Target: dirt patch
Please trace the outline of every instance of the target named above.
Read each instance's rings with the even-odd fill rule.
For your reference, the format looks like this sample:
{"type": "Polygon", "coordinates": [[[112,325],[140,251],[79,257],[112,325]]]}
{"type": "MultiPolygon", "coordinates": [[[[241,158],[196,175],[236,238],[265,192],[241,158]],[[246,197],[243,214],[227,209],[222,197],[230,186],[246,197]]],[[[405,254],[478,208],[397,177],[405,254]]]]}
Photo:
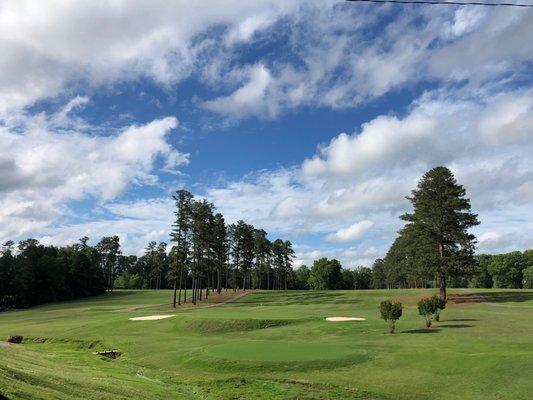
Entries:
{"type": "Polygon", "coordinates": [[[0,341],[0,348],[5,347],[11,346],[10,345],[10,343],[2,341],[0,341]]]}
{"type": "Polygon", "coordinates": [[[475,293],[467,293],[463,294],[454,294],[450,295],[447,297],[447,301],[453,304],[460,304],[479,303],[483,303],[487,302],[486,298],[483,296],[479,294],[475,293]]]}
{"type": "Polygon", "coordinates": [[[338,322],[357,321],[363,321],[367,320],[365,318],[357,317],[327,317],[326,320],[332,322],[338,322]]]}
{"type": "Polygon", "coordinates": [[[134,321],[146,321],[159,320],[173,317],[176,315],[150,315],[152,316],[137,317],[129,318],[129,320],[134,321]]]}

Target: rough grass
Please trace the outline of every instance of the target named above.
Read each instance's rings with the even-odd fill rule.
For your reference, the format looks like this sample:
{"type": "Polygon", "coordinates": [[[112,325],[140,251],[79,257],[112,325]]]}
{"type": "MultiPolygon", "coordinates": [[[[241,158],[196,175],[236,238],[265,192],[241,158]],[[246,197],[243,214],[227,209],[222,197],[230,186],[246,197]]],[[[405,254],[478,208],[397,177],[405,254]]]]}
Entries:
{"type": "Polygon", "coordinates": [[[465,290],[451,291],[460,301],[450,302],[433,328],[426,329],[416,310],[416,299],[436,293],[429,290],[293,292],[252,293],[229,304],[194,309],[189,306],[176,311],[176,317],[157,321],[128,321],[130,317],[147,315],[146,310],[164,313],[175,313],[169,306],[171,291],[120,291],[95,298],[48,305],[0,314],[0,339],[16,333],[26,338],[21,345],[0,346],[0,393],[11,399],[350,399],[528,399],[533,391],[533,291],[480,290],[474,295],[465,290]],[[385,298],[399,298],[405,305],[403,316],[397,324],[397,334],[387,334],[387,325],[378,315],[378,303],[385,298]],[[356,316],[368,319],[357,323],[329,323],[323,319],[332,315],[356,316]],[[115,360],[95,356],[94,351],[116,349],[123,353],[115,360]]]}
{"type": "Polygon", "coordinates": [[[248,331],[260,329],[272,328],[294,324],[305,321],[302,319],[247,319],[246,318],[240,319],[207,318],[198,318],[185,321],[183,327],[185,329],[195,333],[203,334],[216,333],[230,333],[240,331],[248,331]]]}

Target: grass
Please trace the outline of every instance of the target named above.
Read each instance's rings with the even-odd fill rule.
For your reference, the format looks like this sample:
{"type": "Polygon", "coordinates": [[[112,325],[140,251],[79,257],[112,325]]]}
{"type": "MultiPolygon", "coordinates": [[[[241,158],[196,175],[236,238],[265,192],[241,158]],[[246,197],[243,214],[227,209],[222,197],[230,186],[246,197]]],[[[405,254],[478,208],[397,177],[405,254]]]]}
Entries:
{"type": "Polygon", "coordinates": [[[48,305],[0,314],[0,339],[14,333],[25,337],[22,345],[0,346],[0,393],[10,399],[353,399],[526,399],[533,390],[533,290],[476,290],[476,294],[453,289],[454,300],[441,315],[441,322],[428,330],[415,310],[418,299],[435,293],[430,290],[288,292],[256,292],[219,306],[196,308],[188,306],[176,312],[176,317],[157,321],[128,321],[129,317],[174,313],[169,305],[171,291],[119,291],[94,298],[48,305]],[[404,304],[404,315],[397,324],[397,334],[387,334],[387,325],[378,315],[379,301],[394,297],[404,304]],[[123,354],[115,360],[95,356],[94,351],[117,348],[123,354]],[[365,317],[367,321],[330,323],[323,319],[329,316],[365,317]]]}

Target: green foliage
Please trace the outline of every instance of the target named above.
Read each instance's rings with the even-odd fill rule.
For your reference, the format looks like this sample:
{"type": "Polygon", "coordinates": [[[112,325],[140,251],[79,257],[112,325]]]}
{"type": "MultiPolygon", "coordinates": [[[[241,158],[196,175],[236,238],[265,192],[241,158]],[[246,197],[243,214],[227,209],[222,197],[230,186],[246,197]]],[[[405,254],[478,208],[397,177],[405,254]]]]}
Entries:
{"type": "Polygon", "coordinates": [[[0,259],[0,276],[2,280],[0,284],[0,311],[11,308],[31,306],[48,302],[66,300],[100,294],[106,289],[106,282],[98,261],[99,255],[95,249],[85,244],[81,245],[77,244],[69,247],[58,248],[53,246],[45,246],[32,238],[19,243],[19,252],[15,255],[12,250],[13,242],[4,244],[0,259]]]}
{"type": "Polygon", "coordinates": [[[309,268],[305,265],[303,265],[294,271],[294,289],[301,290],[305,290],[309,289],[309,285],[308,281],[310,276],[310,272],[309,268]]]}
{"type": "Polygon", "coordinates": [[[381,318],[389,323],[389,332],[394,334],[395,328],[395,324],[397,320],[399,320],[402,315],[402,304],[399,302],[393,302],[389,300],[385,300],[380,303],[380,312],[381,318]]]}
{"type": "Polygon", "coordinates": [[[494,283],[494,287],[499,288],[521,288],[523,279],[523,271],[527,265],[528,261],[528,255],[525,251],[524,255],[518,251],[509,253],[492,256],[491,260],[487,267],[488,271],[492,276],[494,283]]]}
{"type": "Polygon", "coordinates": [[[439,296],[433,296],[429,299],[433,302],[434,318],[437,323],[440,319],[440,312],[446,308],[446,300],[443,299],[439,296]]]}
{"type": "Polygon", "coordinates": [[[531,265],[523,270],[523,288],[526,289],[533,289],[533,265],[531,265]]]}
{"type": "Polygon", "coordinates": [[[475,265],[473,257],[475,238],[467,229],[479,224],[476,214],[471,213],[470,201],[466,197],[466,190],[457,183],[451,171],[447,168],[440,166],[426,172],[409,198],[413,206],[413,212],[404,214],[400,217],[408,223],[399,236],[405,235],[405,239],[397,243],[396,260],[414,257],[413,266],[418,267],[431,264],[439,278],[441,297],[446,298],[446,275],[455,275],[467,273],[475,265]]]}
{"type": "Polygon", "coordinates": [[[322,258],[315,261],[314,262],[310,272],[309,280],[308,281],[310,289],[317,290],[325,290],[338,289],[342,287],[341,263],[335,259],[329,260],[326,258],[322,258]]]}
{"type": "Polygon", "coordinates": [[[418,309],[419,315],[423,316],[425,319],[425,323],[427,328],[431,327],[431,323],[433,316],[437,311],[437,306],[436,302],[434,302],[432,298],[423,298],[425,299],[421,299],[418,303],[418,309]]]}

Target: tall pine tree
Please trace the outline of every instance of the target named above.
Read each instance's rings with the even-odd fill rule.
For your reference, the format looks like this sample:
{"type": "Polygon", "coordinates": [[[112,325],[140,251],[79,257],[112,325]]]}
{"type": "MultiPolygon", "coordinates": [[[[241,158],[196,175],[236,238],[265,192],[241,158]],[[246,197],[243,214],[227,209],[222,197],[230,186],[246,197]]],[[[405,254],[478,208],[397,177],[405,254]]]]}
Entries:
{"type": "MultiPolygon", "coordinates": [[[[469,199],[465,197],[466,193],[465,188],[457,183],[452,173],[448,168],[439,166],[425,173],[416,189],[412,191],[412,196],[407,198],[413,205],[413,212],[404,214],[400,218],[408,222],[417,233],[422,235],[431,243],[437,259],[437,273],[439,278],[440,292],[441,299],[446,300],[446,276],[451,273],[457,268],[474,265],[473,253],[475,248],[475,236],[467,231],[468,229],[478,224],[477,215],[472,213],[469,199]]],[[[428,254],[428,258],[432,258],[432,254],[428,254]]]]}

